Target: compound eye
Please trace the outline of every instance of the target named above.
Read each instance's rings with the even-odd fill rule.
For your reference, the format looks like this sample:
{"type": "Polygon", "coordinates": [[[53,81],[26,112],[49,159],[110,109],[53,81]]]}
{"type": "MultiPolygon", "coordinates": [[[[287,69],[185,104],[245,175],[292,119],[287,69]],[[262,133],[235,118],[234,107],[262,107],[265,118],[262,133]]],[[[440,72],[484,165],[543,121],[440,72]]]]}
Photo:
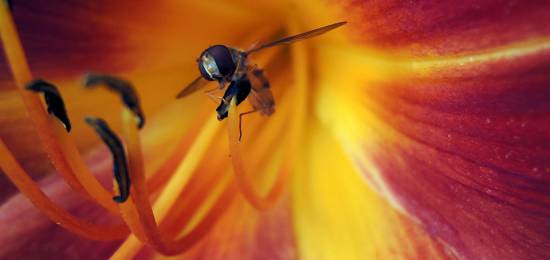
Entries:
{"type": "Polygon", "coordinates": [[[219,70],[215,61],[213,57],[207,52],[206,52],[200,57],[198,61],[199,69],[201,73],[204,78],[211,81],[217,78],[221,77],[219,70]]]}
{"type": "Polygon", "coordinates": [[[236,64],[229,48],[223,45],[214,45],[205,50],[200,56],[198,60],[199,69],[203,77],[208,80],[221,80],[224,78],[230,77],[236,69],[236,64]]]}
{"type": "Polygon", "coordinates": [[[216,65],[219,73],[219,76],[223,77],[227,77],[231,76],[234,72],[236,68],[236,64],[229,48],[223,45],[214,45],[207,49],[206,53],[210,54],[210,57],[214,59],[216,65]]]}

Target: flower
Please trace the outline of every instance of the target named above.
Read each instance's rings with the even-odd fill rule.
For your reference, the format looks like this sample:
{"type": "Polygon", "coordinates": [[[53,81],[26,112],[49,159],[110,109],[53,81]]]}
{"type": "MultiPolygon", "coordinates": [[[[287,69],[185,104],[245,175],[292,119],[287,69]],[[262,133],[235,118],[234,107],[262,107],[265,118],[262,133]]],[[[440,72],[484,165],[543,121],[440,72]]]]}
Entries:
{"type": "MultiPolygon", "coordinates": [[[[28,1],[14,4],[13,14],[32,73],[58,85],[74,127],[68,136],[56,119],[39,114],[42,106],[36,94],[22,91],[27,104],[23,106],[13,80],[21,86],[29,76],[21,69],[11,75],[7,65],[22,69],[22,58],[13,56],[16,37],[6,37],[6,9],[0,18],[3,47],[8,49],[3,70],[0,136],[10,149],[0,153],[6,175],[18,171],[9,154],[14,154],[28,174],[40,179],[40,188],[69,212],[56,211],[36,190],[30,196],[41,211],[37,211],[18,194],[2,179],[2,224],[3,258],[51,257],[120,258],[133,256],[148,257],[174,252],[162,243],[180,236],[186,237],[178,245],[179,256],[191,258],[313,259],[460,258],[548,258],[549,131],[548,52],[547,3],[517,3],[510,1],[458,2],[320,1],[257,3],[251,1],[191,3],[80,2],[66,3],[28,1]],[[277,103],[275,114],[267,118],[256,116],[245,118],[243,142],[237,146],[225,137],[226,124],[215,121],[213,107],[201,94],[177,101],[173,97],[185,83],[197,75],[195,59],[202,49],[214,43],[225,43],[245,48],[258,39],[268,39],[281,28],[289,35],[344,19],[350,23],[321,37],[264,52],[251,58],[267,71],[277,103]],[[110,200],[112,195],[94,181],[90,171],[107,187],[112,178],[110,153],[82,120],[87,115],[101,116],[125,140],[133,186],[131,202],[117,205],[110,200]],[[121,106],[116,96],[103,91],[78,88],[82,75],[88,71],[99,71],[123,76],[135,85],[148,120],[139,135],[131,114],[121,106]],[[275,186],[272,201],[254,204],[254,190],[244,189],[242,176],[231,174],[231,161],[242,159],[255,188],[264,192],[275,186]],[[47,220],[41,212],[58,219],[62,226],[80,234],[75,235],[47,220]],[[81,237],[125,239],[100,243],[81,237]],[[72,142],[82,151],[87,164],[82,163],[72,142]],[[25,110],[35,119],[49,119],[38,123],[26,118],[25,110]],[[51,173],[50,160],[63,178],[51,173]],[[147,214],[150,202],[156,219],[147,214]],[[278,172],[291,169],[286,179],[278,172]],[[159,222],[160,240],[154,221],[159,222]]],[[[21,189],[29,196],[30,182],[26,178],[21,189]]]]}

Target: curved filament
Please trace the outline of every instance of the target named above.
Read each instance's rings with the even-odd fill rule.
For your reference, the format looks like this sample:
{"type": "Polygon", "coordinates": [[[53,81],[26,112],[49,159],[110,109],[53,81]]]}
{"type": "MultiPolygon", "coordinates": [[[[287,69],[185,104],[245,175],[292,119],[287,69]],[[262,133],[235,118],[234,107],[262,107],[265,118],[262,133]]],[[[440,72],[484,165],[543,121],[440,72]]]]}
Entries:
{"type": "MultiPolygon", "coordinates": [[[[189,248],[207,233],[207,231],[219,217],[223,211],[227,208],[235,194],[234,185],[228,185],[223,193],[215,204],[197,226],[187,234],[180,238],[175,240],[163,237],[153,213],[146,184],[141,152],[139,134],[133,120],[133,116],[129,110],[125,109],[123,113],[124,130],[123,134],[127,144],[130,172],[132,183],[132,188],[131,197],[135,203],[133,209],[139,221],[139,227],[132,226],[132,219],[125,219],[132,230],[137,229],[143,231],[147,242],[162,254],[169,255],[173,255],[181,253],[189,248]]],[[[163,219],[168,212],[169,208],[178,197],[186,181],[180,178],[191,175],[209,144],[213,139],[213,135],[217,133],[214,119],[206,125],[209,129],[204,129],[203,135],[196,140],[199,145],[194,145],[195,149],[191,149],[187,157],[169,182],[167,187],[163,191],[158,199],[159,203],[155,205],[160,219],[163,219]]],[[[136,251],[136,247],[140,247],[134,239],[127,241],[113,257],[114,259],[119,258],[126,258],[132,256],[136,251]]]]}
{"type": "Polygon", "coordinates": [[[239,186],[240,190],[249,203],[255,208],[259,210],[264,210],[272,208],[276,204],[283,193],[287,175],[287,172],[284,168],[279,174],[275,182],[265,197],[263,197],[255,190],[254,185],[250,179],[249,179],[245,170],[239,146],[239,122],[238,109],[236,103],[236,98],[232,98],[229,110],[228,119],[228,126],[229,146],[231,157],[233,167],[237,183],[239,186]]]}
{"type": "Polygon", "coordinates": [[[97,240],[114,240],[123,238],[128,235],[128,228],[124,225],[97,225],[78,218],[58,206],[47,197],[38,186],[26,173],[13,156],[4,143],[0,138],[0,166],[7,176],[14,184],[40,211],[44,213],[53,221],[69,231],[86,238],[97,240]]]}
{"type": "Polygon", "coordinates": [[[77,148],[64,130],[60,131],[61,126],[47,114],[42,104],[38,94],[29,91],[25,89],[25,85],[33,80],[19,37],[8,7],[4,3],[0,3],[0,35],[7,60],[22,99],[42,143],[44,149],[55,168],[65,180],[71,188],[88,198],[90,198],[108,210],[113,213],[118,214],[118,206],[111,200],[112,194],[101,185],[89,171],[79,154],[77,148]]]}

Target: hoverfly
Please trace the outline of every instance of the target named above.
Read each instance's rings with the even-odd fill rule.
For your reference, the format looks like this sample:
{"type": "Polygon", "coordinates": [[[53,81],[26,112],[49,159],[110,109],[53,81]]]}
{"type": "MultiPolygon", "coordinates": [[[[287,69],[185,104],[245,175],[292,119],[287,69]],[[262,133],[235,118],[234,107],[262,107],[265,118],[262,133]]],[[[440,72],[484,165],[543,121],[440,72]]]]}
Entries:
{"type": "Polygon", "coordinates": [[[229,84],[216,110],[218,120],[222,120],[227,117],[231,99],[236,96],[237,106],[248,97],[253,110],[240,114],[240,120],[243,115],[258,112],[266,116],[273,114],[275,104],[268,79],[264,75],[263,70],[254,65],[250,65],[247,59],[249,55],[264,49],[280,45],[292,43],[320,35],[346,24],[348,22],[339,22],[299,34],[287,37],[257,46],[255,46],[245,51],[235,48],[222,45],[213,45],[203,51],[197,60],[199,70],[201,75],[184,88],[178,93],[177,98],[182,98],[192,93],[206,85],[210,81],[217,81],[220,87],[206,92],[208,94],[218,90],[223,90],[227,82],[229,84]],[[250,79],[260,82],[262,84],[252,84],[250,79]]]}

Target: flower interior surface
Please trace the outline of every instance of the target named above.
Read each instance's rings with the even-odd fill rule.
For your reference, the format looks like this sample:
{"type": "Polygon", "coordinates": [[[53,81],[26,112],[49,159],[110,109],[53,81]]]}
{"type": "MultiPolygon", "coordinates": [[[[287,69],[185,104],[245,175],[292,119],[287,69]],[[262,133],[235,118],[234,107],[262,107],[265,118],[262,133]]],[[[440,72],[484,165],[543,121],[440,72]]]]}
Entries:
{"type": "Polygon", "coordinates": [[[3,1],[0,5],[0,36],[4,53],[0,67],[0,167],[7,178],[0,179],[1,223],[14,223],[0,237],[6,244],[0,256],[21,258],[43,256],[54,257],[57,252],[66,258],[156,258],[168,256],[191,259],[474,259],[549,258],[550,148],[549,27],[533,24],[533,19],[550,22],[550,6],[543,1],[538,5],[484,0],[476,4],[432,1],[405,2],[397,1],[241,1],[166,1],[155,3],[95,1],[3,1]],[[223,63],[216,51],[221,44],[242,52],[250,66],[250,86],[247,93],[220,90],[217,81],[231,83],[226,67],[239,69],[239,53],[228,51],[223,63]],[[259,50],[265,43],[325,26],[338,25],[312,38],[259,50]],[[203,84],[192,91],[181,90],[190,82],[203,84]],[[263,98],[271,101],[257,114],[263,98]]]}

